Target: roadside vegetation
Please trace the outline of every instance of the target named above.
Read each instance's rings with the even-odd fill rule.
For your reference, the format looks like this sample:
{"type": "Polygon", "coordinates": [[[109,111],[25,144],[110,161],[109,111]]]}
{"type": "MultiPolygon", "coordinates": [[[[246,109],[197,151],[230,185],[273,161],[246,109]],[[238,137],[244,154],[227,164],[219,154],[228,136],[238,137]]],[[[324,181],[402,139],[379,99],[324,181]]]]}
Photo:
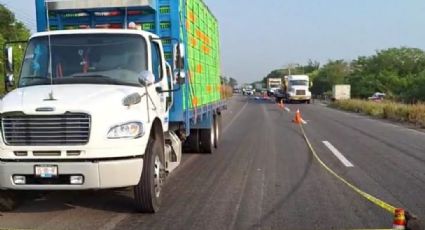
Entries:
{"type": "MultiPolygon", "coordinates": [[[[351,85],[351,97],[356,99],[351,100],[337,101],[331,104],[332,107],[344,110],[366,114],[374,117],[412,123],[425,129],[425,51],[420,49],[414,48],[402,47],[400,48],[393,48],[377,51],[374,55],[368,56],[362,56],[352,61],[340,60],[329,60],[326,64],[322,65],[315,61],[309,61],[307,65],[296,65],[291,67],[291,74],[304,74],[309,75],[312,83],[311,87],[311,91],[314,97],[321,99],[326,98],[330,99],[332,94],[332,86],[338,84],[347,84],[351,85]],[[385,93],[385,100],[380,102],[365,100],[377,92],[385,93]]],[[[289,69],[278,69],[273,71],[263,79],[264,84],[269,78],[282,78],[289,73],[289,69]]]]}
{"type": "MultiPolygon", "coordinates": [[[[315,61],[309,61],[307,65],[293,65],[291,69],[291,74],[305,74],[309,75],[312,82],[311,91],[317,97],[331,95],[332,86],[336,84],[351,84],[351,97],[363,99],[370,97],[373,93],[377,92],[386,93],[386,99],[403,103],[416,103],[421,101],[425,102],[425,51],[415,48],[402,47],[400,48],[393,48],[377,51],[374,55],[368,56],[362,56],[352,61],[340,60],[329,60],[326,64],[322,65],[315,61]]],[[[289,73],[288,69],[279,69],[271,71],[263,80],[264,84],[268,78],[283,77],[289,73]]]]}
{"type": "Polygon", "coordinates": [[[231,77],[221,76],[220,75],[221,83],[221,87],[220,91],[221,93],[221,97],[225,99],[232,97],[233,93],[233,88],[238,85],[237,80],[231,77]]]}
{"type": "MultiPolygon", "coordinates": [[[[2,50],[6,41],[23,41],[27,40],[30,35],[29,29],[25,27],[23,23],[16,20],[14,14],[5,7],[0,4],[0,46],[2,50]]],[[[13,45],[14,51],[14,75],[16,80],[19,72],[19,68],[21,64],[22,57],[25,49],[25,44],[17,44],[13,45]]],[[[0,94],[4,94],[4,61],[3,50],[0,56],[0,94]]]]}
{"type": "Polygon", "coordinates": [[[330,107],[352,112],[361,113],[372,116],[373,117],[387,119],[395,121],[411,123],[421,128],[425,128],[425,104],[421,103],[413,104],[407,104],[399,103],[388,101],[381,101],[379,102],[363,100],[355,99],[350,100],[343,100],[332,102],[330,105],[330,107]]]}

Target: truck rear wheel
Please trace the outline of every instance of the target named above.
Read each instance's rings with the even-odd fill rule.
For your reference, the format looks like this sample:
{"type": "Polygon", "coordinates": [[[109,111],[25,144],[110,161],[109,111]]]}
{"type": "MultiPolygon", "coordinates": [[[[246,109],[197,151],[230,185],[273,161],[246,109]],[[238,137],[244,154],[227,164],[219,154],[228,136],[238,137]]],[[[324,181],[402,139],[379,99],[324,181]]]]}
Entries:
{"type": "Polygon", "coordinates": [[[190,131],[190,135],[189,135],[184,143],[183,147],[183,151],[186,153],[199,153],[200,151],[200,130],[198,129],[191,129],[190,131]]]}
{"type": "Polygon", "coordinates": [[[159,140],[155,140],[151,138],[149,141],[143,162],[143,168],[141,178],[138,184],[134,188],[134,198],[136,206],[137,211],[147,213],[154,213],[158,211],[160,206],[161,201],[160,196],[165,177],[165,171],[164,166],[161,160],[162,153],[163,149],[159,140]]]}
{"type": "Polygon", "coordinates": [[[201,152],[204,153],[212,153],[214,148],[214,143],[215,139],[214,130],[212,126],[211,128],[207,129],[201,129],[200,132],[200,144],[201,152]]]}
{"type": "Polygon", "coordinates": [[[0,211],[12,211],[17,207],[18,201],[18,196],[11,191],[1,191],[0,189],[0,211]]]}

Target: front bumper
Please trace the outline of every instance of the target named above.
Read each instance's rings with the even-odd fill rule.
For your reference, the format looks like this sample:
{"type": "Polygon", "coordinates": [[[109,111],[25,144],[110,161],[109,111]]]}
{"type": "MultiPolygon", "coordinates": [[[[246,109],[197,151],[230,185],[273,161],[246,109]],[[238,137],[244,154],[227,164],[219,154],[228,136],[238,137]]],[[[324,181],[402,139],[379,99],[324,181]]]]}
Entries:
{"type": "Polygon", "coordinates": [[[54,161],[20,162],[0,161],[0,189],[25,190],[75,190],[98,189],[117,188],[137,185],[140,179],[143,167],[143,158],[130,158],[132,159],[110,160],[104,160],[85,162],[56,162],[54,161]],[[13,175],[23,175],[29,178],[34,177],[34,171],[35,165],[54,165],[58,167],[58,176],[65,179],[59,184],[44,178],[42,183],[25,184],[21,185],[14,184],[13,179],[13,175]],[[71,185],[70,183],[66,184],[66,178],[70,175],[81,175],[85,178],[83,184],[79,185],[71,185]]]}
{"type": "Polygon", "coordinates": [[[309,100],[312,98],[309,96],[290,96],[289,99],[293,101],[302,101],[309,100]]]}

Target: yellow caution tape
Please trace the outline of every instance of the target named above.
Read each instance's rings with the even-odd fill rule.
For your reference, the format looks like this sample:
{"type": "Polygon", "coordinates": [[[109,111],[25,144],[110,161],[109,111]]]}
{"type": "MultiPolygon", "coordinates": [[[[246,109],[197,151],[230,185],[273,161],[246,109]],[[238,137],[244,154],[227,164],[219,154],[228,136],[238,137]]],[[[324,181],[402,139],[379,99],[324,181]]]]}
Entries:
{"type": "Polygon", "coordinates": [[[300,125],[303,136],[312,153],[315,158],[320,164],[322,166],[331,174],[341,181],[360,195],[374,204],[384,209],[393,214],[395,213],[395,207],[371,195],[363,191],[352,184],[340,176],[326,165],[320,158],[314,149],[307,136],[302,125],[300,125]]]}

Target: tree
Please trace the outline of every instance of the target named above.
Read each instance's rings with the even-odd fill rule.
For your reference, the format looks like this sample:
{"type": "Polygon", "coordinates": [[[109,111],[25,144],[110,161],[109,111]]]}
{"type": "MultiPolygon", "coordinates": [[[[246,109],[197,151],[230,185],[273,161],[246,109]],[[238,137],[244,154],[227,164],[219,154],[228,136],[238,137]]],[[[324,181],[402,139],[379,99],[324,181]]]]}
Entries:
{"type": "Polygon", "coordinates": [[[228,78],[225,76],[220,76],[221,82],[221,84],[223,84],[227,85],[229,82],[228,78]]]}
{"type": "Polygon", "coordinates": [[[229,85],[233,87],[237,86],[238,85],[237,80],[231,77],[229,79],[229,85]]]}
{"type": "Polygon", "coordinates": [[[330,60],[330,61],[316,72],[314,78],[312,78],[313,85],[311,89],[312,93],[316,95],[320,95],[332,90],[332,86],[336,84],[342,84],[346,82],[346,79],[349,75],[351,71],[349,63],[348,63],[343,60],[338,60],[334,61],[330,60]]]}
{"type": "MultiPolygon", "coordinates": [[[[1,4],[0,7],[0,45],[3,49],[3,45],[8,41],[15,41],[19,40],[21,41],[25,41],[30,37],[30,32],[23,23],[16,21],[14,14],[1,4]]],[[[25,49],[25,44],[16,44],[12,46],[14,50],[14,65],[15,67],[14,72],[14,76],[18,76],[23,58],[23,54],[25,49]]],[[[4,62],[3,51],[0,57],[1,66],[0,69],[1,71],[0,78],[1,84],[0,91],[4,93],[4,84],[2,84],[4,81],[4,65],[3,67],[4,62]]],[[[14,78],[17,80],[17,77],[14,78]]]]}
{"type": "Polygon", "coordinates": [[[352,86],[352,95],[356,97],[367,97],[376,92],[384,92],[391,98],[404,101],[411,102],[419,100],[425,100],[425,96],[419,90],[422,83],[423,70],[425,69],[425,52],[421,49],[403,47],[399,48],[394,48],[378,51],[376,54],[369,57],[360,57],[351,63],[352,69],[352,73],[348,81],[352,86]]]}
{"type": "Polygon", "coordinates": [[[12,36],[13,38],[14,32],[13,27],[15,22],[15,18],[12,12],[8,10],[5,6],[1,5],[0,6],[0,33],[6,41],[7,40],[11,40],[12,36]]]}
{"type": "Polygon", "coordinates": [[[308,64],[302,67],[305,73],[306,74],[310,74],[320,69],[320,63],[318,61],[314,61],[310,59],[308,62],[308,64]]]}
{"type": "MultiPolygon", "coordinates": [[[[425,51],[415,48],[402,47],[400,48],[393,48],[377,51],[375,55],[367,56],[361,56],[350,63],[343,60],[331,60],[320,68],[320,63],[310,60],[306,66],[296,66],[291,69],[291,74],[308,74],[313,84],[311,88],[312,93],[318,95],[330,92],[334,84],[351,84],[351,94],[353,97],[366,98],[377,92],[384,92],[389,98],[406,102],[410,102],[425,101],[425,51]]],[[[288,69],[277,69],[269,73],[263,80],[264,84],[269,78],[282,78],[288,74],[288,69]]]]}

